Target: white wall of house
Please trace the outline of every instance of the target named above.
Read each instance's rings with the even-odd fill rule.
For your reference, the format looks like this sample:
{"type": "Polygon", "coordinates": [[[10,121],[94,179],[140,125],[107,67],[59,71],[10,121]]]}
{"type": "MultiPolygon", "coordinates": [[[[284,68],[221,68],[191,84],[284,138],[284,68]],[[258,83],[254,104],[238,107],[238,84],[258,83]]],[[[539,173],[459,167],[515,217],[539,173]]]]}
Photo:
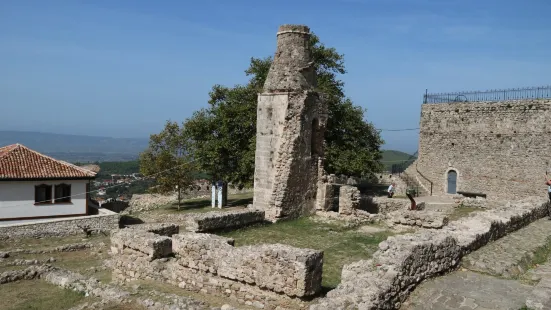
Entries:
{"type": "Polygon", "coordinates": [[[0,220],[20,218],[43,217],[86,214],[86,185],[89,180],[61,180],[59,181],[0,181],[0,220]],[[52,185],[52,201],[54,197],[54,191],[55,185],[63,184],[71,185],[71,203],[61,203],[43,204],[35,205],[35,186],[43,184],[52,185]]]}

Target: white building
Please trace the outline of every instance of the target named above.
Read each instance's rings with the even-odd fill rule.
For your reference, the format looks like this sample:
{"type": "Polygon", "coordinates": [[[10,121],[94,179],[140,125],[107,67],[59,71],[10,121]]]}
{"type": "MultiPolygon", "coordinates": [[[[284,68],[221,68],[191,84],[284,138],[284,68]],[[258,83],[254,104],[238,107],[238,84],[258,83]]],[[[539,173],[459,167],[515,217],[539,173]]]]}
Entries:
{"type": "Polygon", "coordinates": [[[88,215],[89,183],[95,178],[96,173],[78,166],[43,155],[20,144],[0,147],[0,221],[88,215]]]}

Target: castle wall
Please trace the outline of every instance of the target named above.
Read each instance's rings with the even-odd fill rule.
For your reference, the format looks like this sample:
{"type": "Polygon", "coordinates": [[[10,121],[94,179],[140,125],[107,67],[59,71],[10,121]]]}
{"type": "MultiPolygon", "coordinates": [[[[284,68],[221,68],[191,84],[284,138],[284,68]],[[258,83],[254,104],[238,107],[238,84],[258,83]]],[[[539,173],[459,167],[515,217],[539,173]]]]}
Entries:
{"type": "Polygon", "coordinates": [[[488,199],[515,199],[531,196],[547,196],[547,191],[544,182],[546,169],[551,169],[551,123],[551,99],[536,99],[499,102],[461,103],[445,104],[423,104],[421,114],[418,168],[421,173],[433,182],[433,195],[446,195],[448,186],[447,175],[448,171],[453,170],[457,172],[457,191],[463,191],[488,194],[488,199]]]}

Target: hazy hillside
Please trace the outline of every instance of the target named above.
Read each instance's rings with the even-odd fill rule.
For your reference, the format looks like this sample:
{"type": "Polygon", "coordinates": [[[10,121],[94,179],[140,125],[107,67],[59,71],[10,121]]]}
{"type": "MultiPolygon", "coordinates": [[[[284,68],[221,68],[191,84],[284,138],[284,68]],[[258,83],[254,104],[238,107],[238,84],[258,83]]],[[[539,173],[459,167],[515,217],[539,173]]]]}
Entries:
{"type": "Polygon", "coordinates": [[[412,162],[416,158],[409,154],[400,151],[392,150],[383,150],[382,153],[382,161],[386,169],[389,170],[393,164],[399,164],[403,162],[408,161],[412,162]]]}
{"type": "Polygon", "coordinates": [[[147,148],[148,142],[147,138],[140,139],[136,138],[116,138],[78,135],[58,134],[34,132],[10,131],[0,131],[0,146],[18,143],[22,144],[34,150],[59,159],[74,162],[79,161],[83,162],[104,161],[122,161],[133,160],[137,158],[138,154],[147,148]]]}

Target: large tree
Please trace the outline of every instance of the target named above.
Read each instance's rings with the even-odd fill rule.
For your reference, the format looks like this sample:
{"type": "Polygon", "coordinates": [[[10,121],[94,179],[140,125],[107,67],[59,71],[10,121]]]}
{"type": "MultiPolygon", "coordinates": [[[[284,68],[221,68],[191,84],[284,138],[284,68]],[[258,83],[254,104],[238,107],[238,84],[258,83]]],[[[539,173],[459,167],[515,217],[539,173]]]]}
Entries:
{"type": "Polygon", "coordinates": [[[146,176],[154,176],[157,184],[151,190],[162,194],[178,192],[178,209],[180,211],[182,192],[192,186],[195,164],[189,155],[188,149],[186,145],[186,140],[183,138],[182,129],[176,122],[167,121],[164,129],[158,134],[150,135],[149,148],[140,154],[140,172],[146,176]]]}
{"type": "MultiPolygon", "coordinates": [[[[250,78],[246,85],[238,85],[233,88],[215,85],[210,93],[209,107],[198,111],[184,123],[184,134],[199,165],[215,179],[221,178],[240,185],[251,185],[253,181],[256,126],[257,93],[261,92],[272,61],[271,57],[261,59],[252,58],[249,68],[245,72],[250,78]]],[[[381,170],[382,166],[380,162],[381,155],[379,148],[383,142],[373,125],[365,120],[365,109],[355,105],[344,94],[344,83],[337,77],[346,73],[343,55],[338,53],[334,48],[327,48],[321,43],[316,35],[312,35],[310,40],[317,75],[318,91],[322,92],[329,108],[329,119],[325,136],[326,152],[325,168],[328,173],[343,174],[355,176],[365,176],[381,170]]]]}

